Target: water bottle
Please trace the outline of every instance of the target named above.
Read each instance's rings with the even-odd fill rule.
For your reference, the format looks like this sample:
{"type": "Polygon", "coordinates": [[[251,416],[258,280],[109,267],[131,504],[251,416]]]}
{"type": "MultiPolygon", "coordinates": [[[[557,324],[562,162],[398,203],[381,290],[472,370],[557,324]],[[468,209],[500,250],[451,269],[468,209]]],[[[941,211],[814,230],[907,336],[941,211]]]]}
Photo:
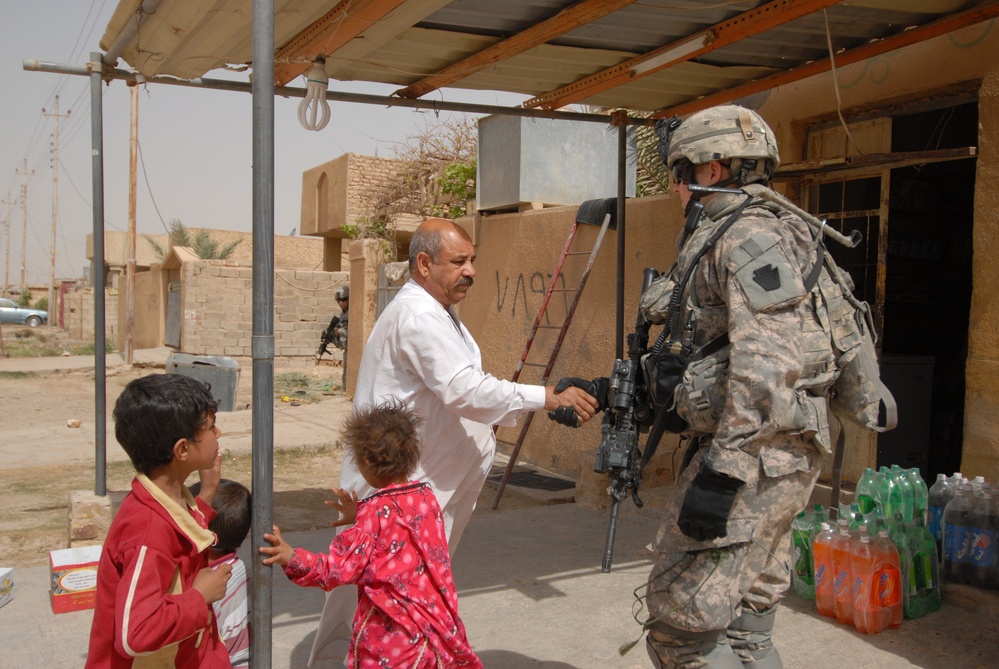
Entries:
{"type": "Polygon", "coordinates": [[[971,515],[971,523],[973,535],[971,539],[971,583],[980,588],[996,588],[997,566],[999,559],[999,547],[996,542],[999,534],[999,519],[997,515],[991,492],[987,486],[983,489],[982,496],[977,502],[971,515]]]}
{"type": "Polygon", "coordinates": [[[907,474],[899,465],[892,465],[890,472],[899,488],[899,498],[901,501],[901,508],[896,510],[902,512],[905,523],[911,523],[913,519],[915,503],[915,492],[912,483],[907,474]]]}
{"type": "Polygon", "coordinates": [[[815,599],[814,566],[811,542],[812,525],[805,511],[801,511],[793,520],[791,527],[792,552],[794,560],[794,570],[792,574],[792,579],[795,591],[799,596],[805,599],[815,599]]]}
{"type": "Polygon", "coordinates": [[[982,493],[984,487],[987,485],[983,476],[977,476],[972,480],[971,484],[973,492],[976,497],[980,497],[982,493]]]}
{"type": "Polygon", "coordinates": [[[904,616],[909,619],[915,619],[940,609],[941,603],[941,596],[938,554],[936,550],[936,541],[921,519],[917,518],[913,524],[906,527],[908,546],[911,558],[909,574],[909,596],[904,599],[904,616]]]}
{"type": "Polygon", "coordinates": [[[813,549],[815,595],[816,607],[819,614],[824,616],[835,617],[834,602],[834,588],[835,568],[833,562],[833,543],[837,536],[837,531],[830,522],[823,522],[812,543],[813,549]]]}
{"type": "Polygon", "coordinates": [[[913,487],[914,493],[914,511],[913,518],[922,517],[925,521],[927,517],[928,507],[928,488],[918,468],[911,468],[906,473],[913,487]]]}
{"type": "Polygon", "coordinates": [[[879,511],[881,517],[887,519],[893,518],[895,511],[901,510],[902,499],[901,492],[896,479],[891,473],[888,467],[882,466],[879,470],[880,475],[878,491],[879,511]]]}
{"type": "Polygon", "coordinates": [[[875,512],[878,506],[877,500],[878,490],[878,474],[871,468],[866,468],[856,485],[856,501],[860,508],[861,512],[867,515],[875,512]]]}
{"type": "Polygon", "coordinates": [[[944,512],[942,537],[944,578],[950,583],[967,583],[970,579],[971,564],[970,557],[971,540],[973,535],[971,522],[974,500],[970,485],[958,485],[954,497],[947,505],[944,512]]]}
{"type": "Polygon", "coordinates": [[[939,473],[935,482],[929,489],[929,494],[927,528],[933,537],[936,544],[938,555],[942,555],[941,545],[942,533],[942,522],[944,509],[952,497],[952,491],[945,474],[939,473]]]}
{"type": "Polygon", "coordinates": [[[893,628],[899,627],[904,617],[902,594],[901,567],[898,553],[890,539],[886,530],[881,530],[876,537],[872,539],[871,544],[878,563],[877,594],[879,604],[890,611],[890,619],[889,626],[893,628]]]}
{"type": "Polygon", "coordinates": [[[841,517],[838,521],[838,530],[832,546],[832,550],[834,577],[834,614],[838,622],[845,624],[853,624],[852,574],[851,561],[851,556],[853,540],[850,533],[848,520],[841,517]]]}

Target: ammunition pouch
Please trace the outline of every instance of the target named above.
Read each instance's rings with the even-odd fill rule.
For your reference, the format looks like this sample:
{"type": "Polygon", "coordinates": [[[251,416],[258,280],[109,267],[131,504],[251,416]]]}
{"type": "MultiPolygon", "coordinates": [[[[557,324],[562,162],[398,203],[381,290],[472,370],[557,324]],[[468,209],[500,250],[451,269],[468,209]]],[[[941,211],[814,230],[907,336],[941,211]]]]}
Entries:
{"type": "Polygon", "coordinates": [[[723,334],[694,351],[681,344],[673,342],[663,348],[657,355],[653,353],[643,357],[643,366],[652,395],[656,414],[665,431],[673,433],[693,432],[700,433],[710,433],[714,431],[725,404],[725,393],[729,354],[729,342],[727,334],[723,334]]]}

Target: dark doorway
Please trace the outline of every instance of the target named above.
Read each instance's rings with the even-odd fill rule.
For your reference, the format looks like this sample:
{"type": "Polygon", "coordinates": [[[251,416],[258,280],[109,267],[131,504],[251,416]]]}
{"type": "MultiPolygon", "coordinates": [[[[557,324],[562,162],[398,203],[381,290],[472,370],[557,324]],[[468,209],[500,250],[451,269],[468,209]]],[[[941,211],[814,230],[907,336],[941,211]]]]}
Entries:
{"type": "MultiPolygon", "coordinates": [[[[965,390],[965,373],[972,278],[971,273],[975,160],[966,159],[891,170],[890,174],[887,255],[882,348],[882,376],[899,403],[899,428],[878,436],[878,465],[919,466],[927,483],[932,483],[940,471],[949,475],[960,468],[962,445],[965,390]]],[[[920,151],[977,146],[978,110],[975,102],[892,118],[892,152],[920,151]]]]}

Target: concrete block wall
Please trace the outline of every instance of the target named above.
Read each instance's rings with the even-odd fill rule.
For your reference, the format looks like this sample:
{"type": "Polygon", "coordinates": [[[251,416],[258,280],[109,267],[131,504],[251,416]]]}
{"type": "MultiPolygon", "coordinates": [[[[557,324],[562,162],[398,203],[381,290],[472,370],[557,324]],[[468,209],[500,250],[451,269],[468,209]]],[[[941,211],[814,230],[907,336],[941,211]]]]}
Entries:
{"type": "MultiPolygon", "coordinates": [[[[92,340],[94,336],[94,295],[92,290],[65,293],[64,298],[64,310],[65,328],[70,337],[86,340],[92,340]]],[[[118,294],[105,294],[105,323],[106,337],[117,342],[118,324],[118,294]]]]}
{"type": "MultiPolygon", "coordinates": [[[[202,260],[184,264],[181,351],[195,355],[222,355],[234,357],[251,357],[253,267],[235,264],[231,261],[202,260]]],[[[310,359],[316,351],[321,333],[338,309],[333,298],[336,287],[347,280],[347,274],[307,270],[291,270],[277,269],[274,279],[274,319],[275,357],[310,359]]]]}

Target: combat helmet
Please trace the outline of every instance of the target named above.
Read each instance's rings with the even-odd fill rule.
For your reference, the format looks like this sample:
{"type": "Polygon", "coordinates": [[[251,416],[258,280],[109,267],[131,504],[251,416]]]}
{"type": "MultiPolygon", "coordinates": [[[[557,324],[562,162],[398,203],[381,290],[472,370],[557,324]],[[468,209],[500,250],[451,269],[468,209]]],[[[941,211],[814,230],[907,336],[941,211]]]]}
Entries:
{"type": "Polygon", "coordinates": [[[688,165],[699,165],[715,160],[730,163],[733,180],[743,184],[757,182],[768,183],[780,162],[778,150],[773,131],[757,112],[737,105],[722,105],[697,112],[681,122],[679,118],[664,119],[657,124],[656,131],[660,139],[659,156],[675,176],[685,160],[688,165]]]}
{"type": "Polygon", "coordinates": [[[344,300],[349,299],[349,285],[342,285],[336,289],[335,294],[335,300],[344,300]]]}

